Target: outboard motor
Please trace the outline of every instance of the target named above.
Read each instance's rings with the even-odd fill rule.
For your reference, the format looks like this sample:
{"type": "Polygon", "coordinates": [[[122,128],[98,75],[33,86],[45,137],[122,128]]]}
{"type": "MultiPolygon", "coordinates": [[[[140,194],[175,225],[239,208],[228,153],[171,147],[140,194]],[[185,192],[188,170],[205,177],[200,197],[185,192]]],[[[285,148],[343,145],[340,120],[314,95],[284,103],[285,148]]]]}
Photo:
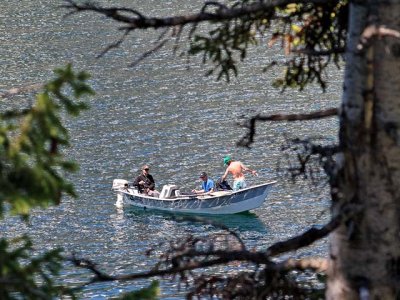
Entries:
{"type": "Polygon", "coordinates": [[[116,191],[124,188],[128,188],[129,182],[127,180],[121,179],[115,179],[114,178],[113,183],[111,190],[116,191]]]}
{"type": "Polygon", "coordinates": [[[129,185],[129,183],[127,180],[121,179],[115,179],[114,178],[113,183],[111,190],[117,192],[117,200],[115,204],[117,208],[122,208],[123,206],[123,193],[117,191],[119,191],[123,189],[128,189],[129,185]]]}

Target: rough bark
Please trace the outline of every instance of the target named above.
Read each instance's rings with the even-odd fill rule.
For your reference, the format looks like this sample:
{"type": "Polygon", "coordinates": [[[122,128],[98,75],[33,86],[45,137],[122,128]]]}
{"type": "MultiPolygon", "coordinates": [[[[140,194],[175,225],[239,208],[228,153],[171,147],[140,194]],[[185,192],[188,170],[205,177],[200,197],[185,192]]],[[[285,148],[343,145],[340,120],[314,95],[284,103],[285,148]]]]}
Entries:
{"type": "Polygon", "coordinates": [[[395,36],[383,34],[375,34],[366,38],[360,48],[360,41],[367,27],[373,25],[379,27],[384,26],[398,32],[400,28],[400,1],[358,1],[351,3],[343,100],[340,121],[340,145],[343,150],[338,159],[337,175],[332,183],[332,194],[333,198],[332,211],[334,216],[341,213],[344,207],[352,207],[356,209],[350,221],[342,225],[331,235],[330,246],[330,265],[327,286],[327,299],[400,299],[400,115],[400,40],[395,36]]]}

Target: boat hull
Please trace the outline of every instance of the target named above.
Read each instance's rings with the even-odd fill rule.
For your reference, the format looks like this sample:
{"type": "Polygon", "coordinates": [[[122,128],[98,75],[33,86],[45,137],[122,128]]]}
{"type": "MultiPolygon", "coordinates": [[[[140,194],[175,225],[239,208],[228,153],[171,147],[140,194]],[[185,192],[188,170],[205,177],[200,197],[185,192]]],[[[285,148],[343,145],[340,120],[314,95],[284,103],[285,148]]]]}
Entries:
{"type": "Polygon", "coordinates": [[[258,185],[234,192],[230,191],[216,192],[211,195],[199,196],[184,196],[172,198],[159,198],[151,197],[136,193],[134,190],[126,189],[117,191],[117,206],[123,206],[130,205],[146,209],[152,209],[177,213],[213,214],[233,214],[248,211],[256,208],[262,205],[275,182],[269,182],[264,184],[258,185]]]}

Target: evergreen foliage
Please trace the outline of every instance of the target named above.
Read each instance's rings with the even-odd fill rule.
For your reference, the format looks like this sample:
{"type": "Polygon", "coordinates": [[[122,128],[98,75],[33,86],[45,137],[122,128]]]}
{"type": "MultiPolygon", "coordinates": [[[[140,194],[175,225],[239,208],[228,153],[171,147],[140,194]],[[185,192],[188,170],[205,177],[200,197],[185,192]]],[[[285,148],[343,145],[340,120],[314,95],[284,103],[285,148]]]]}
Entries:
{"type": "MultiPolygon", "coordinates": [[[[268,45],[271,46],[279,42],[286,55],[295,54],[295,56],[285,61],[285,69],[284,76],[275,81],[275,86],[284,88],[289,87],[296,87],[301,90],[310,83],[316,82],[324,89],[326,88],[325,71],[330,62],[334,62],[339,67],[346,40],[348,12],[348,1],[328,1],[324,3],[291,3],[277,6],[273,9],[260,10],[242,17],[212,23],[212,29],[205,34],[195,32],[191,41],[189,55],[201,54],[204,63],[211,62],[213,66],[206,74],[207,76],[217,72],[217,80],[225,77],[229,82],[231,74],[236,76],[238,72],[238,63],[246,58],[249,47],[269,40],[268,45]]],[[[240,1],[233,4],[230,9],[238,8],[253,3],[249,1],[240,1]]],[[[229,9],[219,6],[217,10],[229,9]]],[[[268,70],[270,66],[265,66],[264,71],[268,70]]]]}
{"type": "MultiPolygon", "coordinates": [[[[73,185],[65,179],[66,173],[77,171],[77,165],[73,162],[66,159],[62,149],[66,149],[70,144],[69,136],[63,120],[67,116],[78,116],[80,112],[88,107],[84,102],[77,100],[83,96],[94,94],[87,82],[89,75],[84,72],[75,73],[70,64],[64,68],[55,70],[56,78],[45,85],[42,92],[37,95],[35,103],[30,107],[13,110],[4,111],[0,113],[0,218],[4,218],[9,215],[17,215],[27,221],[32,208],[59,204],[63,194],[76,196],[73,185]]],[[[35,250],[28,236],[9,241],[3,237],[0,241],[0,299],[52,299],[57,296],[66,295],[73,297],[72,290],[56,284],[53,278],[60,271],[62,262],[61,249],[56,249],[39,254],[35,250]]]]}

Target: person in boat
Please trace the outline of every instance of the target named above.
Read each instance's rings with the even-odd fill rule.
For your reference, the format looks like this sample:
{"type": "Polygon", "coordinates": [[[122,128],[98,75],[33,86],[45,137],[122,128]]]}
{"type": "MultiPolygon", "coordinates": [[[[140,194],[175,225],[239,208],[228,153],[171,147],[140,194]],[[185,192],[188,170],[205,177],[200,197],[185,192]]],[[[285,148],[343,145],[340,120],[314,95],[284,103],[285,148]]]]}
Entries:
{"type": "Polygon", "coordinates": [[[248,172],[255,176],[258,176],[257,172],[245,166],[242,162],[238,161],[234,161],[230,156],[226,156],[224,159],[224,166],[227,166],[226,170],[224,174],[221,178],[221,181],[225,181],[228,175],[228,174],[232,174],[234,180],[233,185],[233,191],[236,191],[247,187],[244,174],[246,172],[248,172]]]}
{"type": "Polygon", "coordinates": [[[212,179],[208,178],[208,176],[206,172],[202,172],[199,177],[201,180],[201,188],[202,189],[198,190],[195,189],[191,191],[196,194],[208,194],[213,192],[214,190],[214,182],[212,179]]]}
{"type": "Polygon", "coordinates": [[[141,169],[141,175],[137,176],[133,183],[133,185],[137,187],[137,188],[140,193],[144,193],[150,196],[157,197],[161,194],[156,190],[155,189],[155,182],[153,177],[149,172],[150,169],[148,165],[144,165],[141,169]]]}

